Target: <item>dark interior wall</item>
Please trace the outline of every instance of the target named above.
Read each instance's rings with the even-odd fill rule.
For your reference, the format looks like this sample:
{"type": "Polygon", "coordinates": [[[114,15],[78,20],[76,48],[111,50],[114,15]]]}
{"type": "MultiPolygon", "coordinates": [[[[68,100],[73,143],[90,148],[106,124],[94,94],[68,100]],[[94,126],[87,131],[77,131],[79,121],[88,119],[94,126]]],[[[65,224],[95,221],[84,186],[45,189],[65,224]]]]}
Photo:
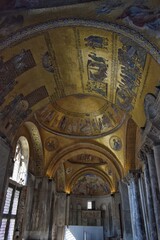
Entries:
{"type": "Polygon", "coordinates": [[[92,2],[96,0],[93,0],[59,0],[3,0],[1,1],[0,2],[0,10],[14,9],[17,8],[27,8],[32,9],[36,8],[40,8],[55,7],[69,5],[83,3],[88,2],[92,2]]]}

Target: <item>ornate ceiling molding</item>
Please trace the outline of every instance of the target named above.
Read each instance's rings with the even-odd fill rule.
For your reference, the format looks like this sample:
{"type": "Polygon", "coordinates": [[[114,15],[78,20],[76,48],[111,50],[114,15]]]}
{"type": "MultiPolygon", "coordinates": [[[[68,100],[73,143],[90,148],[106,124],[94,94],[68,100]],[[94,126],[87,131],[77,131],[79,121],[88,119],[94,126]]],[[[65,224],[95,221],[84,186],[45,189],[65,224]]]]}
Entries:
{"type": "Polygon", "coordinates": [[[123,171],[123,167],[119,161],[113,154],[114,153],[110,153],[110,150],[106,149],[104,149],[104,146],[102,147],[98,145],[92,143],[88,143],[82,142],[84,143],[77,143],[71,146],[67,147],[58,153],[56,155],[52,161],[49,164],[46,172],[48,176],[53,177],[56,173],[56,172],[59,167],[61,163],[63,163],[73,157],[82,153],[92,154],[93,155],[101,158],[105,161],[110,165],[112,169],[115,173],[118,179],[119,179],[124,176],[123,171]]]}
{"type": "Polygon", "coordinates": [[[38,123],[41,127],[47,131],[56,135],[62,136],[70,138],[77,138],[90,139],[99,138],[110,134],[114,132],[120,128],[124,122],[126,118],[126,114],[120,109],[115,105],[107,101],[106,101],[102,108],[98,111],[93,113],[85,112],[87,113],[73,113],[70,111],[64,111],[59,107],[57,111],[57,105],[53,106],[48,105],[43,109],[35,114],[35,118],[38,123]]]}

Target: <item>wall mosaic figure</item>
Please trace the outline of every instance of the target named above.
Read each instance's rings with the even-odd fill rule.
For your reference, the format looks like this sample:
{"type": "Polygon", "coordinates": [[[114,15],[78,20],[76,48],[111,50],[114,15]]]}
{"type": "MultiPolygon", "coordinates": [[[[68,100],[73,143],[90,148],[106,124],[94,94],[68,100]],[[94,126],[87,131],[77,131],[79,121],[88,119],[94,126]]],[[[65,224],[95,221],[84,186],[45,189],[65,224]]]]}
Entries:
{"type": "Polygon", "coordinates": [[[92,81],[88,81],[86,87],[88,92],[94,92],[104,97],[107,96],[107,88],[108,84],[106,83],[92,81]]]}
{"type": "Polygon", "coordinates": [[[7,105],[2,109],[0,119],[2,121],[4,121],[4,119],[8,119],[7,120],[4,125],[5,125],[5,130],[9,132],[8,133],[12,134],[16,132],[17,129],[20,125],[28,116],[31,112],[30,108],[29,110],[29,105],[27,101],[24,99],[23,95],[17,95],[19,96],[15,97],[13,101],[8,105],[7,105]]]}
{"type": "Polygon", "coordinates": [[[116,136],[114,136],[110,138],[109,143],[112,149],[117,151],[121,149],[122,147],[122,143],[120,138],[116,136]]]}
{"type": "Polygon", "coordinates": [[[15,31],[20,27],[22,26],[24,21],[24,17],[22,15],[19,15],[15,16],[8,16],[4,18],[2,18],[4,17],[0,18],[0,35],[5,36],[15,31]]]}
{"type": "Polygon", "coordinates": [[[107,185],[103,179],[98,176],[94,175],[96,174],[86,174],[80,177],[75,183],[72,189],[72,193],[74,194],[91,195],[103,195],[108,193],[109,191],[109,189],[107,185]]]}
{"type": "Polygon", "coordinates": [[[41,126],[43,126],[51,131],[56,132],[61,135],[78,136],[88,137],[100,135],[102,134],[107,135],[108,132],[113,131],[119,127],[121,125],[125,118],[125,113],[121,110],[109,102],[107,102],[103,107],[103,109],[94,116],[91,114],[86,112],[85,115],[79,113],[67,112],[62,109],[57,108],[57,107],[56,103],[54,106],[50,105],[48,105],[37,113],[36,116],[37,121],[39,122],[41,126]]]}
{"type": "Polygon", "coordinates": [[[43,55],[42,60],[42,64],[45,70],[49,72],[52,72],[53,74],[54,70],[54,66],[53,66],[51,57],[49,53],[50,52],[47,52],[43,55]]]}
{"type": "Polygon", "coordinates": [[[116,92],[116,102],[120,108],[126,111],[130,111],[133,109],[134,105],[134,100],[136,99],[137,93],[139,87],[141,82],[141,78],[145,63],[146,59],[146,51],[137,45],[132,43],[126,38],[121,37],[120,39],[123,45],[122,48],[118,49],[118,58],[119,62],[122,66],[121,67],[121,73],[120,75],[121,79],[118,83],[117,89],[116,92]]]}
{"type": "Polygon", "coordinates": [[[123,12],[117,19],[123,19],[127,21],[131,24],[139,28],[144,28],[149,29],[154,31],[158,38],[159,36],[160,38],[160,32],[159,34],[160,28],[160,9],[152,9],[142,4],[137,4],[139,5],[132,5],[126,8],[123,12]]]}
{"type": "Polygon", "coordinates": [[[14,56],[10,59],[8,61],[4,62],[3,57],[0,58],[0,82],[5,82],[5,84],[9,84],[12,81],[17,77],[24,73],[26,71],[36,66],[36,64],[32,55],[31,51],[28,49],[29,50],[22,49],[20,53],[14,56]]]}
{"type": "Polygon", "coordinates": [[[100,36],[91,35],[89,36],[86,38],[85,39],[84,37],[85,43],[86,41],[85,46],[90,47],[94,49],[98,48],[105,49],[109,49],[107,48],[108,44],[108,39],[100,36]]]}
{"type": "Polygon", "coordinates": [[[108,67],[107,60],[104,58],[96,55],[96,53],[90,52],[92,53],[88,54],[89,59],[87,64],[88,74],[88,78],[89,80],[102,82],[106,80],[107,76],[107,71],[108,67]]]}

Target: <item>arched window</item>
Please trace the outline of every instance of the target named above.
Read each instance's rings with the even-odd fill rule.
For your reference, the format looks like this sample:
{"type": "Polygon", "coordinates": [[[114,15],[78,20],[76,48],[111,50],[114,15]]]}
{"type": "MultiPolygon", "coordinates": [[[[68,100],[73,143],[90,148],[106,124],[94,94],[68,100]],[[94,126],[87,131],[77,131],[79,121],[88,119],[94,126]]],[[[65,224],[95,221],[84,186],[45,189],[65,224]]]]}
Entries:
{"type": "Polygon", "coordinates": [[[18,183],[22,185],[26,185],[27,177],[28,166],[29,158],[29,147],[27,139],[25,137],[21,136],[18,141],[16,147],[14,159],[14,166],[12,175],[11,179],[18,183]]]}
{"type": "Polygon", "coordinates": [[[14,160],[14,165],[12,175],[10,178],[9,185],[7,191],[4,207],[3,212],[3,216],[1,225],[0,230],[0,239],[3,240],[12,240],[14,235],[16,219],[17,212],[21,191],[23,186],[26,185],[27,179],[28,168],[29,158],[29,145],[27,139],[23,136],[22,136],[18,139],[15,151],[14,160]]]}

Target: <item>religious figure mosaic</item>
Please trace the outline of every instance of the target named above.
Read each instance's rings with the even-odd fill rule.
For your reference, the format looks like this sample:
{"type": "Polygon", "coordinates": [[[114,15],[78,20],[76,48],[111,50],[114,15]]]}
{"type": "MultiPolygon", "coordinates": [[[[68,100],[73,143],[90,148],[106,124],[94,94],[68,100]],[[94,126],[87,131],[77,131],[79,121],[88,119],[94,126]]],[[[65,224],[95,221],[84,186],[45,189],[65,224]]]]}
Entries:
{"type": "Polygon", "coordinates": [[[103,179],[96,175],[91,173],[89,174],[90,173],[82,175],[79,179],[78,177],[77,181],[74,184],[71,191],[72,191],[73,194],[80,195],[104,195],[109,193],[109,188],[107,184],[103,179]]]}

